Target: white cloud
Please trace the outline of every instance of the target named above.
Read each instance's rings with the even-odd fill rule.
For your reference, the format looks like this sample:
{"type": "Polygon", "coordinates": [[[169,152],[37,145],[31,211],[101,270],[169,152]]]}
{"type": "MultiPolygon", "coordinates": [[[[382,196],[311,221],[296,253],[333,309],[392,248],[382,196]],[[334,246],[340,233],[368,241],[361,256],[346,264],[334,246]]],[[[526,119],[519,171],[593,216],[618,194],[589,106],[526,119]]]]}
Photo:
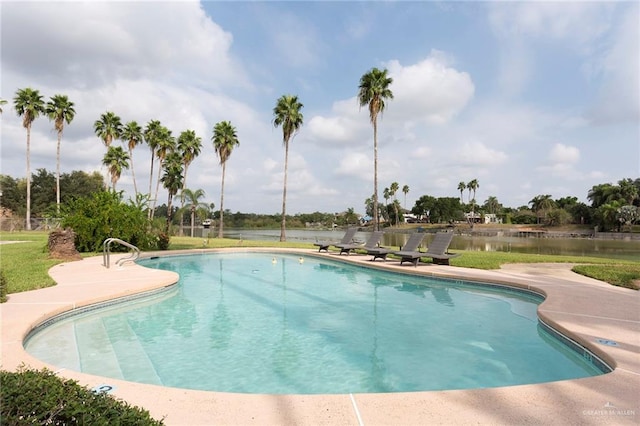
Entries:
{"type": "Polygon", "coordinates": [[[560,40],[565,40],[578,47],[585,48],[609,29],[610,22],[609,18],[612,13],[613,5],[602,2],[491,2],[489,8],[489,21],[496,34],[505,39],[527,37],[560,40]]]}
{"type": "Polygon", "coordinates": [[[575,147],[569,146],[559,143],[554,146],[549,154],[549,158],[550,162],[556,165],[560,166],[564,164],[574,164],[578,162],[580,158],[580,154],[579,150],[575,147]]]}
{"type": "Polygon", "coordinates": [[[116,2],[90,3],[64,2],[48,3],[35,2],[31,3],[3,3],[3,38],[11,39],[11,43],[3,43],[3,65],[6,69],[32,76],[37,75],[39,83],[63,83],[84,89],[106,84],[118,76],[132,80],[152,76],[160,80],[184,82],[187,74],[190,82],[217,88],[221,83],[238,85],[247,82],[243,72],[229,55],[233,37],[209,19],[198,2],[158,2],[151,7],[145,2],[123,3],[116,2]]]}
{"type": "Polygon", "coordinates": [[[598,96],[597,103],[592,106],[586,113],[587,118],[595,124],[599,125],[611,123],[640,123],[640,8],[637,3],[633,3],[629,12],[625,13],[622,22],[616,28],[611,45],[606,52],[599,67],[604,83],[598,96]]]}
{"type": "Polygon", "coordinates": [[[451,60],[442,52],[434,50],[427,58],[413,65],[403,66],[396,60],[389,61],[386,65],[393,80],[391,87],[395,99],[388,102],[387,114],[398,121],[424,121],[435,124],[443,124],[449,121],[459,113],[468,103],[472,99],[475,89],[469,73],[459,71],[451,66],[451,60]]]}
{"type": "Polygon", "coordinates": [[[356,152],[348,152],[340,161],[336,169],[336,174],[340,176],[349,176],[367,179],[372,178],[372,158],[362,153],[356,152]]]}
{"type": "Polygon", "coordinates": [[[486,146],[484,143],[477,141],[465,142],[455,155],[455,157],[459,159],[460,164],[465,165],[472,165],[482,167],[488,167],[500,165],[506,161],[508,157],[504,152],[498,151],[486,146]]]}

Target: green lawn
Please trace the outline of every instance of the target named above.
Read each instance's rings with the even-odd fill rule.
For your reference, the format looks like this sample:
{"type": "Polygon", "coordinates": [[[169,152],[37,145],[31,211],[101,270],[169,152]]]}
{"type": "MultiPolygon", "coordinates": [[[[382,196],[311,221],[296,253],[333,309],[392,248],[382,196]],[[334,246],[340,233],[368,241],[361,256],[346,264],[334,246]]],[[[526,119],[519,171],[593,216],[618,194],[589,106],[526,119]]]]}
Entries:
{"type": "MultiPolygon", "coordinates": [[[[539,255],[499,252],[468,251],[450,261],[452,266],[482,269],[498,269],[502,264],[511,263],[572,263],[581,264],[574,267],[575,272],[619,286],[635,289],[640,288],[640,266],[636,262],[590,257],[539,255]]],[[[8,294],[47,287],[55,284],[48,274],[48,269],[62,261],[50,259],[46,248],[48,233],[31,231],[15,233],[0,232],[0,241],[25,241],[21,243],[0,245],[0,267],[6,276],[8,284],[8,294]]],[[[311,243],[262,241],[211,238],[206,243],[202,238],[180,237],[172,237],[169,249],[176,250],[203,248],[219,248],[243,246],[251,247],[315,248],[311,243]]],[[[98,255],[100,253],[87,253],[82,256],[98,255]]]]}

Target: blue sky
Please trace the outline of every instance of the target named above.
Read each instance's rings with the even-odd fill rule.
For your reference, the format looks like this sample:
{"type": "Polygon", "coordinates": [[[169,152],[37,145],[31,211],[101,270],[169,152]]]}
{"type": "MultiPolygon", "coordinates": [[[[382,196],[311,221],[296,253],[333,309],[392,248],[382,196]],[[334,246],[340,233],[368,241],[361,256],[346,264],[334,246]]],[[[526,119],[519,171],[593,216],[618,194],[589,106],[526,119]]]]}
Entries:
{"type": "MultiPolygon", "coordinates": [[[[458,197],[457,183],[477,179],[480,185],[475,198],[480,205],[491,195],[510,208],[525,205],[537,195],[575,196],[584,203],[592,185],[640,177],[640,10],[637,2],[1,2],[1,98],[11,100],[18,88],[38,88],[45,98],[62,93],[76,103],[77,118],[64,130],[61,170],[105,171],[100,162],[106,149],[93,133],[93,123],[104,111],[114,111],[124,122],[135,120],[142,124],[157,118],[176,134],[191,128],[203,139],[203,151],[188,170],[187,187],[205,189],[207,201],[219,205],[221,170],[210,140],[214,124],[227,119],[237,128],[240,142],[227,163],[224,207],[237,212],[277,213],[281,210],[284,160],[281,130],[272,128],[272,109],[279,95],[296,94],[304,105],[304,125],[290,145],[287,213],[342,211],[350,207],[363,214],[365,199],[373,193],[373,141],[367,110],[359,108],[356,98],[360,76],[373,67],[389,69],[394,96],[379,122],[379,193],[395,181],[410,188],[405,204],[409,209],[421,195],[458,197]]],[[[26,133],[9,103],[2,114],[2,174],[25,176],[26,133]]],[[[49,121],[41,117],[33,127],[31,168],[55,169],[55,134],[49,121]]],[[[142,145],[133,152],[138,187],[149,187],[149,150],[142,145]]],[[[117,188],[133,194],[132,173],[124,172],[117,188]]],[[[166,193],[159,194],[159,203],[166,203],[166,193]]]]}

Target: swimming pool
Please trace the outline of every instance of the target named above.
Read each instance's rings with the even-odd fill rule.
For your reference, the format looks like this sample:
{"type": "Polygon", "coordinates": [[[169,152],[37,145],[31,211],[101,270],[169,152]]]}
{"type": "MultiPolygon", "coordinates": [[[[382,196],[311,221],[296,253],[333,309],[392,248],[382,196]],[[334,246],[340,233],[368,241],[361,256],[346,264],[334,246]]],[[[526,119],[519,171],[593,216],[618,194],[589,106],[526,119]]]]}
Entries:
{"type": "Polygon", "coordinates": [[[603,374],[601,370],[550,335],[537,321],[536,308],[541,299],[534,295],[460,282],[390,273],[316,258],[256,253],[235,253],[166,257],[139,262],[148,267],[174,270],[182,276],[179,284],[167,293],[91,311],[59,320],[31,336],[24,345],[32,355],[57,366],[108,377],[194,389],[255,393],[325,393],[390,392],[491,387],[569,379],[603,374]]]}

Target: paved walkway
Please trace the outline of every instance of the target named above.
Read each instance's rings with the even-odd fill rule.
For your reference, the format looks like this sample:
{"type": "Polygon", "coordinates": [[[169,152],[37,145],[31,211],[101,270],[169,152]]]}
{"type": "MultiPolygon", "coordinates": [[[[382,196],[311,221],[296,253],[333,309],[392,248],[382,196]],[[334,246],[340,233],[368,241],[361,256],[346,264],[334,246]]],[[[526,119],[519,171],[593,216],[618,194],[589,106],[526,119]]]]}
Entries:
{"type": "MultiPolygon", "coordinates": [[[[427,264],[415,267],[393,261],[371,263],[368,256],[327,254],[301,250],[280,250],[308,256],[320,256],[406,272],[506,284],[538,291],[548,297],[538,310],[541,319],[585,346],[616,369],[611,373],[584,379],[499,388],[451,391],[380,394],[326,395],[254,395],[196,391],[148,385],[98,377],[67,370],[59,371],[60,376],[74,379],[91,388],[107,383],[115,387],[114,396],[148,409],[155,418],[163,418],[168,425],[335,425],[531,424],[640,425],[640,292],[611,286],[573,273],[568,264],[542,264],[508,265],[496,272],[427,264]],[[617,347],[598,343],[600,339],[617,342],[617,347]]],[[[0,305],[2,324],[1,367],[6,370],[13,370],[23,363],[34,368],[58,369],[34,358],[24,351],[22,341],[33,327],[55,314],[93,303],[174,284],[178,278],[175,273],[149,269],[133,264],[107,269],[101,266],[102,257],[94,257],[54,266],[49,273],[59,285],[41,290],[11,294],[7,303],[0,305]]],[[[206,250],[192,250],[200,254],[206,250]]]]}

